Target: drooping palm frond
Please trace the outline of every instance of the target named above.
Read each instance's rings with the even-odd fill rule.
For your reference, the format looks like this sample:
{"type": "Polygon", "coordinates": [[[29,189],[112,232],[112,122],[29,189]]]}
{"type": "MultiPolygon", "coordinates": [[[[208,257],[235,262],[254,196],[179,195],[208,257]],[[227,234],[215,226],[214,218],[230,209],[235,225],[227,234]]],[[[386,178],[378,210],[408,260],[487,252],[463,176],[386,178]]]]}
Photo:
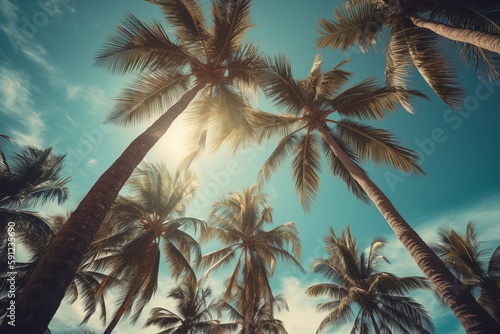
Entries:
{"type": "Polygon", "coordinates": [[[393,134],[383,129],[378,129],[360,124],[349,120],[342,120],[337,122],[339,134],[349,143],[356,148],[359,157],[364,160],[369,159],[376,163],[388,166],[391,165],[395,168],[404,172],[412,174],[425,174],[418,164],[418,157],[415,152],[405,148],[397,141],[393,134]]]}
{"type": "Polygon", "coordinates": [[[126,125],[135,125],[151,117],[163,114],[169,107],[175,103],[178,96],[187,91],[191,80],[191,75],[175,69],[165,69],[161,68],[150,74],[144,75],[138,75],[135,81],[129,88],[124,89],[118,97],[112,111],[107,117],[108,122],[126,125]]]}
{"type": "Polygon", "coordinates": [[[296,189],[298,190],[301,202],[303,207],[306,212],[311,210],[319,187],[320,157],[319,153],[318,140],[315,134],[311,134],[309,133],[302,135],[298,139],[297,145],[294,152],[295,156],[293,160],[293,176],[295,180],[296,189]]]}
{"type": "MultiPolygon", "coordinates": [[[[366,203],[369,203],[369,200],[365,192],[359,184],[351,175],[348,170],[331,150],[328,144],[323,139],[322,143],[323,151],[329,163],[329,167],[331,172],[333,176],[338,177],[345,183],[347,187],[357,198],[366,203]]],[[[331,131],[329,132],[332,137],[354,163],[358,164],[359,162],[357,156],[351,148],[343,141],[341,137],[337,136],[335,132],[331,131]]]]}
{"type": "Polygon", "coordinates": [[[438,41],[435,35],[427,30],[415,27],[416,28],[409,28],[404,32],[406,43],[414,65],[429,85],[443,101],[455,108],[460,108],[460,105],[463,100],[465,93],[460,87],[457,81],[455,73],[451,70],[446,57],[437,47],[438,41]]]}

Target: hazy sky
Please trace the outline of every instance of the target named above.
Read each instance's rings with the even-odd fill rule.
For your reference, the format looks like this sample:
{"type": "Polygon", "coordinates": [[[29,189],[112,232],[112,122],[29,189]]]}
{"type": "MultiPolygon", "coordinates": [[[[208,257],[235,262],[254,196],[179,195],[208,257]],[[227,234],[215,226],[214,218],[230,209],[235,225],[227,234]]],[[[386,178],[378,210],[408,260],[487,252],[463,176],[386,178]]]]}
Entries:
{"type": "MultiPolygon", "coordinates": [[[[154,5],[137,0],[62,0],[47,2],[0,0],[0,133],[14,137],[17,145],[54,146],[57,153],[67,154],[66,175],[72,175],[70,200],[63,206],[49,205],[42,209],[50,214],[72,210],[97,178],[146,125],[124,129],[102,124],[118,91],[130,81],[130,77],[113,75],[93,66],[93,58],[115,25],[121,22],[125,13],[130,12],[145,20],[162,19],[161,11],[154,5]]],[[[390,198],[405,218],[428,242],[432,242],[439,227],[451,226],[463,232],[468,221],[476,221],[481,239],[490,250],[499,245],[500,181],[498,174],[500,151],[497,128],[500,120],[500,84],[483,84],[475,75],[474,70],[457,63],[457,69],[468,95],[461,113],[454,112],[433,93],[414,70],[412,87],[427,94],[432,101],[416,100],[416,112],[412,115],[402,109],[374,125],[394,131],[406,146],[419,152],[426,177],[407,177],[387,168],[374,168],[369,164],[364,164],[371,177],[390,198]]],[[[298,224],[303,247],[302,264],[308,273],[303,275],[281,263],[272,282],[274,288],[288,299],[290,312],[279,315],[290,334],[314,333],[323,316],[314,310],[318,301],[305,296],[304,289],[323,278],[309,273],[311,259],[324,255],[322,238],[331,225],[337,233],[349,223],[361,249],[367,248],[374,236],[385,236],[389,242],[385,254],[391,262],[383,268],[401,275],[422,275],[373,205],[365,205],[354,198],[341,181],[332,177],[325,167],[317,202],[311,214],[304,215],[293,186],[290,169],[285,164],[265,188],[275,209],[275,224],[294,221],[298,224]]],[[[340,1],[254,0],[253,5],[253,27],[247,39],[259,43],[265,53],[272,55],[282,52],[290,56],[295,76],[306,76],[317,51],[314,46],[316,24],[320,17],[329,18],[340,1]]],[[[259,169],[272,148],[266,147],[251,148],[233,157],[223,150],[215,155],[206,154],[194,168],[200,174],[200,191],[190,210],[190,214],[205,218],[211,203],[221,195],[254,183],[259,169]]],[[[356,50],[343,54],[329,50],[320,51],[328,69],[346,57],[354,60],[344,68],[355,73],[352,84],[375,75],[383,83],[385,40],[381,40],[376,52],[362,55],[356,50]]],[[[163,160],[173,169],[184,153],[182,123],[177,121],[167,135],[146,158],[153,161],[163,160]]],[[[451,311],[441,307],[431,293],[417,293],[415,297],[429,309],[439,333],[464,333],[451,311]]],[[[64,304],[50,325],[52,332],[58,334],[77,326],[81,320],[82,306],[64,304]]],[[[170,306],[164,297],[173,283],[163,276],[157,296],[150,306],[170,306]]],[[[149,312],[149,305],[134,328],[122,319],[115,333],[137,333],[149,312]]],[[[221,290],[225,272],[221,271],[212,284],[216,292],[221,290]]],[[[261,97],[258,107],[267,111],[278,111],[261,97]]],[[[98,331],[103,327],[93,318],[87,326],[98,331]]],[[[326,333],[344,333],[346,329],[331,329],[326,333]]],[[[449,59],[456,63],[453,49],[449,59]]],[[[156,328],[149,328],[146,332],[155,332],[156,328]]]]}

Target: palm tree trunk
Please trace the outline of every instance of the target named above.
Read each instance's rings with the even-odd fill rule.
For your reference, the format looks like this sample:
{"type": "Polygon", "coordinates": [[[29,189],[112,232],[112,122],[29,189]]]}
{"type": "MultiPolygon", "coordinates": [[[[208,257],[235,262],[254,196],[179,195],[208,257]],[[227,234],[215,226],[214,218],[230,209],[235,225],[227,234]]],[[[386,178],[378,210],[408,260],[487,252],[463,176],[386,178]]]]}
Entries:
{"type": "Polygon", "coordinates": [[[83,256],[120,190],[133,171],[149,151],[164,134],[173,122],[185,109],[205,84],[199,83],[193,88],[187,92],[170,108],[128,146],[117,160],[104,172],[69,218],[61,231],[55,238],[31,276],[29,281],[21,292],[16,301],[16,327],[8,326],[8,333],[23,333],[42,334],[47,327],[58,308],[67,288],[74,276],[83,256]]]}
{"type": "Polygon", "coordinates": [[[440,35],[450,40],[471,44],[486,50],[492,51],[500,54],[500,35],[483,32],[476,30],[453,27],[439,22],[424,19],[417,16],[410,16],[411,21],[418,27],[428,29],[439,35],[440,35]]]}
{"type": "Polygon", "coordinates": [[[116,312],[112,320],[108,325],[103,334],[109,334],[113,331],[123,315],[127,309],[130,305],[130,303],[142,283],[139,281],[134,280],[134,281],[127,294],[125,298],[116,312]]]}
{"type": "Polygon", "coordinates": [[[402,217],[386,196],[356,164],[352,161],[331,136],[327,128],[318,121],[316,127],[322,137],[349,172],[351,176],[355,179],[374,203],[396,235],[409,252],[419,267],[434,285],[439,295],[446,303],[461,323],[468,334],[476,333],[500,333],[500,326],[477,302],[470,292],[462,288],[460,282],[449,270],[439,258],[402,217]]]}

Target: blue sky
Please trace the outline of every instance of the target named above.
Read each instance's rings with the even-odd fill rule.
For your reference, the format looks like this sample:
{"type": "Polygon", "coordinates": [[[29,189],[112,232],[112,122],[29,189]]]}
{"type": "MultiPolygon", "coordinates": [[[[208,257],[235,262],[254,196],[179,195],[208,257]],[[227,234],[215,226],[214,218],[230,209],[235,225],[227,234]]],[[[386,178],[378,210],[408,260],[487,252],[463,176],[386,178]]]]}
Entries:
{"type": "MultiPolygon", "coordinates": [[[[54,146],[58,153],[67,155],[66,175],[71,175],[71,197],[64,206],[48,205],[42,211],[49,213],[59,213],[73,209],[97,178],[147,124],[125,129],[104,125],[103,121],[118,91],[130,81],[130,77],[113,75],[93,66],[93,58],[115,25],[121,21],[125,13],[130,12],[142,19],[163,18],[160,10],[154,5],[137,0],[84,1],[64,0],[52,1],[58,6],[46,7],[43,2],[0,0],[0,133],[13,137],[18,145],[54,146]]],[[[451,226],[463,232],[468,221],[477,222],[480,236],[490,250],[499,245],[500,178],[498,174],[500,159],[497,130],[500,119],[500,84],[487,84],[477,78],[473,69],[464,67],[456,61],[454,48],[449,56],[450,62],[456,62],[462,84],[468,93],[462,113],[456,113],[438,99],[416,72],[412,72],[413,87],[427,94],[432,101],[417,100],[415,115],[402,110],[373,125],[393,130],[406,146],[419,152],[426,177],[407,177],[389,169],[364,165],[372,178],[389,197],[405,218],[428,242],[432,242],[439,227],[451,226]]],[[[373,205],[368,206],[355,199],[340,180],[333,178],[324,167],[318,200],[311,214],[304,215],[293,186],[290,169],[285,164],[265,187],[275,211],[275,224],[294,220],[298,225],[303,246],[302,264],[309,271],[310,260],[323,254],[322,238],[331,225],[338,233],[348,223],[362,248],[368,247],[373,236],[383,235],[390,242],[385,252],[392,264],[383,269],[402,275],[421,274],[373,205]]],[[[330,18],[338,1],[254,0],[253,5],[253,24],[248,39],[259,43],[263,52],[272,55],[281,52],[290,56],[295,76],[306,76],[317,51],[314,46],[316,23],[320,17],[330,18]]],[[[215,155],[206,154],[194,168],[200,176],[200,191],[190,210],[192,215],[206,217],[211,203],[221,195],[255,183],[257,173],[271,150],[271,145],[267,147],[252,147],[232,157],[223,150],[215,155]]],[[[282,264],[272,281],[277,292],[283,293],[289,302],[290,312],[280,314],[290,334],[314,332],[323,315],[315,313],[316,301],[305,296],[304,290],[322,278],[311,274],[301,275],[282,264]]],[[[346,57],[353,61],[344,68],[355,73],[352,84],[374,75],[383,83],[385,41],[381,40],[374,53],[363,55],[356,50],[345,53],[321,50],[326,67],[332,67],[346,57]]],[[[148,160],[165,160],[172,169],[184,153],[182,122],[176,122],[165,137],[148,156],[148,160]]],[[[448,310],[441,308],[430,294],[418,293],[415,297],[426,305],[434,318],[438,333],[462,333],[459,323],[448,310]]],[[[50,326],[54,333],[60,333],[79,324],[82,306],[64,304],[50,326]]],[[[158,294],[150,307],[171,305],[164,298],[173,282],[163,278],[158,294]]],[[[116,333],[134,333],[142,326],[131,327],[125,319],[118,326],[116,333]]],[[[277,111],[270,103],[260,98],[258,107],[267,111],[277,111]]],[[[223,271],[212,284],[216,291],[222,289],[223,271]]],[[[99,322],[94,318],[88,326],[99,331],[99,322]]],[[[343,328],[326,333],[344,333],[343,328]]]]}

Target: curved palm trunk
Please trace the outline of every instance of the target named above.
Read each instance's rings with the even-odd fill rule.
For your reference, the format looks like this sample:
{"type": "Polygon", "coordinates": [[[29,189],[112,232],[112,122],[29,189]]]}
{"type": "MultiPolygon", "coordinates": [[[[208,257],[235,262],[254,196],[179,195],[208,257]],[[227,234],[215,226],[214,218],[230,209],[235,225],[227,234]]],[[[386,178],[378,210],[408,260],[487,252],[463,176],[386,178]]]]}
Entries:
{"type": "Polygon", "coordinates": [[[53,241],[16,301],[16,327],[4,326],[7,333],[20,333],[42,334],[45,330],[58,308],[64,296],[66,290],[74,276],[83,256],[120,190],[131,174],[148,152],[165,133],[173,122],[185,109],[205,84],[199,83],[193,88],[184,94],[179,101],[160,117],[128,146],[117,160],[105,171],[80,203],[60,232],[53,241]]]}
{"type": "Polygon", "coordinates": [[[411,21],[418,27],[428,29],[439,35],[440,35],[450,40],[466,43],[500,54],[500,35],[482,32],[477,30],[458,28],[447,25],[436,21],[428,20],[415,16],[410,16],[411,21]]]}
{"type": "Polygon", "coordinates": [[[139,288],[140,288],[142,282],[140,282],[134,281],[133,285],[130,288],[124,300],[121,304],[115,315],[112,320],[108,325],[103,334],[109,334],[113,331],[120,320],[132,301],[134,296],[139,288]]]}
{"type": "Polygon", "coordinates": [[[500,333],[500,325],[480,306],[472,295],[465,289],[461,289],[460,281],[454,276],[439,258],[402,217],[386,196],[369,178],[347,155],[333,139],[324,125],[317,121],[316,127],[333,152],[347,169],[351,175],[360,185],[384,217],[401,242],[409,252],[419,267],[434,285],[439,295],[446,303],[461,323],[467,333],[500,333]]]}

